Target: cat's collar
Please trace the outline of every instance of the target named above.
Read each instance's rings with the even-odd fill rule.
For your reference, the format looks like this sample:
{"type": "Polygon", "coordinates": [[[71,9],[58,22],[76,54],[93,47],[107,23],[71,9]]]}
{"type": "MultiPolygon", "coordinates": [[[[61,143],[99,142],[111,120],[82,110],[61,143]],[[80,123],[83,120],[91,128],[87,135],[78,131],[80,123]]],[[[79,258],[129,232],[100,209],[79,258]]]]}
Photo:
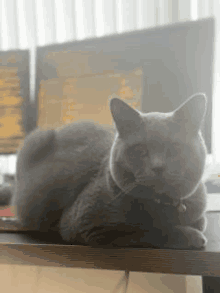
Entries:
{"type": "Polygon", "coordinates": [[[182,202],[181,200],[176,203],[172,202],[174,203],[163,202],[163,203],[159,200],[161,199],[154,199],[154,202],[158,203],[156,204],[161,204],[169,206],[173,206],[176,207],[179,212],[185,212],[186,210],[186,205],[182,203],[182,202]]]}

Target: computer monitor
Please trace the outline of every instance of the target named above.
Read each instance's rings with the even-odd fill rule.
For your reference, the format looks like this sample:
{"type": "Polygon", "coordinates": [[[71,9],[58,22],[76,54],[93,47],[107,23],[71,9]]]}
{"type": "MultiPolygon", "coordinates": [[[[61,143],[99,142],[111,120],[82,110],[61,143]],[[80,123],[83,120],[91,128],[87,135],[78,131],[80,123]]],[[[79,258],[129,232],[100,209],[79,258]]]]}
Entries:
{"type": "Polygon", "coordinates": [[[46,46],[37,48],[37,68],[36,91],[37,114],[36,122],[37,126],[52,126],[56,127],[80,119],[92,119],[104,124],[112,124],[112,119],[108,105],[110,97],[119,96],[135,108],[145,112],[157,111],[164,112],[170,112],[196,92],[204,92],[208,99],[207,113],[202,130],[209,153],[211,153],[212,101],[213,67],[214,35],[214,18],[201,19],[203,20],[182,22],[126,33],[85,40],[46,46]]]}

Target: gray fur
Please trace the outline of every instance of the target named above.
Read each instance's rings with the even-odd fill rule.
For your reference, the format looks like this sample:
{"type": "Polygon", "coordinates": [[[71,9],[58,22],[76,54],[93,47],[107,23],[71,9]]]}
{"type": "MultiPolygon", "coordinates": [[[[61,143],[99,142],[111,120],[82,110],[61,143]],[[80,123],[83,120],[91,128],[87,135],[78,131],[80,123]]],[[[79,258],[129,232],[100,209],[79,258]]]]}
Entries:
{"type": "Polygon", "coordinates": [[[13,193],[11,204],[17,208],[17,215],[21,225],[30,229],[45,232],[52,230],[58,231],[64,240],[70,243],[78,242],[84,244],[112,246],[131,246],[188,249],[203,248],[207,241],[203,233],[206,227],[206,192],[205,187],[201,179],[204,171],[206,156],[206,147],[200,129],[206,110],[206,97],[202,94],[197,94],[189,98],[186,102],[173,112],[167,113],[142,113],[133,109],[121,100],[115,98],[110,101],[110,108],[117,130],[114,138],[113,129],[109,129],[89,121],[83,121],[71,124],[56,130],[37,130],[28,135],[18,156],[16,180],[13,193]],[[185,205],[187,211],[179,211],[177,207],[179,200],[185,205]]]}

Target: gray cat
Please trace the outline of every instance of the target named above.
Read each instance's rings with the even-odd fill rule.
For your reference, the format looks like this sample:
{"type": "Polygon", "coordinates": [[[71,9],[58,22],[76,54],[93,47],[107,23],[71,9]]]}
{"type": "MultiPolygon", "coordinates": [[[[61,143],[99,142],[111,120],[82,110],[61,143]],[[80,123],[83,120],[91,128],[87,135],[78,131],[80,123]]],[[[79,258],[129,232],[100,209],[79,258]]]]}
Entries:
{"type": "Polygon", "coordinates": [[[18,155],[16,180],[13,190],[1,192],[4,204],[8,204],[11,196],[11,205],[17,208],[18,223],[22,226],[32,230],[44,232],[54,231],[60,234],[67,243],[77,243],[93,245],[102,245],[110,247],[144,247],[190,249],[199,249],[205,247],[207,240],[203,234],[207,225],[205,216],[206,206],[206,189],[201,179],[204,171],[206,156],[206,148],[200,130],[206,109],[206,97],[202,94],[195,94],[173,112],[165,113],[154,112],[145,114],[133,109],[120,99],[114,98],[110,101],[110,108],[117,132],[114,137],[114,129],[109,129],[89,121],[77,122],[55,130],[36,130],[26,137],[24,144],[18,155]]]}

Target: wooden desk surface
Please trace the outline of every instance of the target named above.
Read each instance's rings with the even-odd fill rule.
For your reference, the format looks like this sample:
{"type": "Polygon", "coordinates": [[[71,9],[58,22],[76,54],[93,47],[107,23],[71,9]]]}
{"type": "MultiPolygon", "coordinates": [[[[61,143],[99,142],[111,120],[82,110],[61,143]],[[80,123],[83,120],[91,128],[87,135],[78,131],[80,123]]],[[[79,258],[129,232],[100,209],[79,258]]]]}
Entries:
{"type": "Polygon", "coordinates": [[[63,244],[61,239],[56,239],[56,244],[50,239],[40,242],[36,240],[37,233],[18,232],[18,233],[1,231],[0,236],[0,264],[16,264],[67,267],[95,268],[99,269],[120,270],[124,270],[160,273],[212,276],[220,277],[220,212],[208,212],[208,226],[206,231],[206,235],[208,239],[208,244],[206,248],[202,250],[185,250],[128,248],[113,249],[101,248],[94,248],[87,246],[67,245],[63,244]]]}

